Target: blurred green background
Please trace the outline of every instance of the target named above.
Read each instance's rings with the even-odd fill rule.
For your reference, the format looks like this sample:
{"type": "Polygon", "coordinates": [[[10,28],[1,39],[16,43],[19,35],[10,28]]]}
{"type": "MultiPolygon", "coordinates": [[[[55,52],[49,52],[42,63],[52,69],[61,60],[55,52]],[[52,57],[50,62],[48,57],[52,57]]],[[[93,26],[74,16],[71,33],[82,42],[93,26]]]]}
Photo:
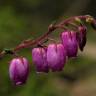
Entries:
{"type": "MultiPolygon", "coordinates": [[[[9,63],[12,58],[13,57],[8,55],[0,61],[0,96],[96,96],[96,34],[94,30],[89,26],[88,29],[88,35],[87,33],[88,39],[87,44],[83,53],[79,52],[79,56],[75,59],[69,60],[66,65],[63,72],[50,73],[46,74],[36,74],[35,70],[32,64],[31,49],[32,48],[21,50],[20,54],[27,57],[30,63],[30,75],[27,82],[24,86],[13,86],[12,82],[10,80],[8,72],[9,64],[9,63]]],[[[0,51],[4,48],[13,48],[23,40],[30,38],[34,39],[46,32],[48,25],[52,23],[55,20],[57,20],[61,18],[64,18],[76,15],[84,15],[89,14],[95,17],[96,17],[96,0],[45,0],[0,0],[0,51]]],[[[55,35],[57,39],[57,34],[55,34],[55,35]]]]}

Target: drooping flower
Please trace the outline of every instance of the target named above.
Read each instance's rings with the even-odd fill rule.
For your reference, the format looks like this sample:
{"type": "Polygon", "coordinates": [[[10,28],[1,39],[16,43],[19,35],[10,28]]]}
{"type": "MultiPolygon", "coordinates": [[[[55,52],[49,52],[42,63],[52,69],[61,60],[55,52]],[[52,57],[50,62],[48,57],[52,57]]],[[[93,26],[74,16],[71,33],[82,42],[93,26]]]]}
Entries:
{"type": "Polygon", "coordinates": [[[93,20],[91,23],[92,28],[96,30],[96,20],[93,20]]]}
{"type": "Polygon", "coordinates": [[[66,50],[65,50],[63,45],[61,44],[49,44],[47,51],[47,60],[49,68],[50,69],[54,72],[57,71],[62,71],[64,66],[66,62],[66,50]]]}
{"type": "Polygon", "coordinates": [[[34,58],[32,58],[35,65],[36,71],[39,72],[48,72],[49,71],[48,66],[47,60],[46,57],[47,59],[46,54],[47,56],[46,51],[47,51],[46,48],[41,47],[43,48],[40,47],[38,48],[36,48],[32,49],[32,57],[34,58]]]}
{"type": "Polygon", "coordinates": [[[12,59],[11,63],[10,61],[9,72],[10,78],[13,82],[15,85],[21,85],[25,83],[26,83],[27,77],[28,77],[29,69],[29,65],[27,59],[23,57],[20,57],[12,59]]]}
{"type": "Polygon", "coordinates": [[[78,30],[80,31],[78,32],[77,33],[77,37],[79,48],[82,52],[86,44],[86,32],[87,28],[84,26],[79,26],[78,30]]]}
{"type": "Polygon", "coordinates": [[[66,31],[61,33],[61,38],[63,45],[65,48],[67,52],[67,56],[70,57],[76,57],[77,56],[78,48],[78,43],[76,37],[76,32],[70,31],[66,31]]]}

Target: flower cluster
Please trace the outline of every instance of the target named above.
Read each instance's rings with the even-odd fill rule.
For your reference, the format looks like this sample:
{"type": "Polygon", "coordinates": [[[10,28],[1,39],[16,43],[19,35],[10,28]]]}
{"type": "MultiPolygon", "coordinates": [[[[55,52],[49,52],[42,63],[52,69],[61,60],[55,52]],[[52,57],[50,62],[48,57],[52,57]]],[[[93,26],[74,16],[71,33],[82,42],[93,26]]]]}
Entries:
{"type": "MultiPolygon", "coordinates": [[[[32,57],[33,61],[36,71],[36,72],[41,73],[48,73],[49,71],[54,72],[58,71],[56,72],[62,71],[68,59],[75,57],[77,57],[78,51],[79,48],[81,52],[82,51],[83,51],[86,44],[86,40],[87,30],[86,26],[82,24],[80,19],[82,19],[86,21],[86,22],[91,24],[94,29],[96,29],[96,22],[91,16],[87,15],[83,16],[80,16],[72,18],[70,18],[67,20],[61,22],[60,24],[56,25],[50,25],[47,33],[40,37],[36,40],[29,40],[25,41],[15,48],[13,49],[15,50],[8,50],[8,49],[4,51],[0,54],[0,57],[4,55],[5,54],[10,54],[14,55],[16,50],[17,51],[20,50],[20,49],[30,47],[32,45],[40,45],[32,49],[32,57]],[[60,39],[61,39],[59,43],[56,43],[56,42],[46,45],[44,45],[44,41],[42,44],[40,41],[45,40],[46,36],[47,38],[49,34],[57,28],[63,28],[64,30],[64,31],[60,33],[60,39]],[[63,27],[68,25],[68,23],[74,26],[75,25],[69,22],[73,20],[75,20],[75,21],[80,23],[75,26],[76,30],[70,29],[71,28],[67,28],[63,27]]],[[[15,56],[17,57],[15,58],[13,58],[10,63],[9,70],[10,79],[12,80],[15,85],[21,85],[25,83],[27,79],[29,72],[29,65],[28,60],[24,57],[15,56]]]]}
{"type": "Polygon", "coordinates": [[[78,52],[78,46],[82,52],[86,42],[86,30],[85,26],[79,26],[79,32],[70,31],[66,30],[63,33],[62,31],[60,38],[61,36],[61,43],[56,44],[56,43],[49,44],[47,47],[38,47],[33,49],[32,52],[33,61],[35,65],[36,71],[39,72],[48,72],[49,70],[53,72],[58,71],[62,71],[64,66],[66,63],[66,59],[69,58],[76,57],[78,52]]]}
{"type": "Polygon", "coordinates": [[[56,71],[61,71],[63,68],[66,61],[66,51],[63,45],[61,44],[50,44],[49,43],[48,48],[34,48],[32,51],[33,62],[34,62],[36,69],[37,72],[48,72],[49,70],[56,71]]]}
{"type": "MultiPolygon", "coordinates": [[[[65,31],[61,33],[60,38],[61,36],[61,43],[56,43],[58,44],[54,43],[50,44],[47,46],[40,46],[36,48],[33,48],[32,51],[32,56],[34,64],[35,64],[36,72],[41,72],[39,73],[43,72],[48,73],[50,71],[54,72],[58,71],[62,71],[64,66],[65,65],[67,60],[65,59],[69,58],[76,57],[78,52],[78,46],[80,50],[83,51],[83,49],[86,43],[86,27],[84,26],[79,26],[78,29],[79,31],[78,32],[66,30],[65,31]]],[[[10,63],[9,72],[11,80],[13,81],[15,85],[20,85],[25,83],[27,79],[29,71],[29,67],[27,59],[23,57],[16,57],[18,58],[14,58],[10,63]]]]}
{"type": "MultiPolygon", "coordinates": [[[[35,64],[36,72],[43,72],[48,73],[50,71],[54,72],[58,71],[62,71],[64,66],[66,63],[66,59],[69,58],[76,57],[78,52],[78,46],[80,50],[83,51],[83,49],[86,43],[86,27],[84,26],[79,26],[78,30],[80,31],[77,32],[66,30],[63,32],[62,31],[60,38],[61,36],[61,43],[56,44],[56,43],[49,44],[48,46],[40,46],[36,48],[33,48],[32,51],[32,56],[34,64],[35,64]]],[[[13,81],[15,85],[20,85],[25,83],[27,79],[29,71],[29,67],[27,59],[23,57],[16,57],[18,58],[14,58],[10,63],[9,72],[11,80],[13,81]]]]}

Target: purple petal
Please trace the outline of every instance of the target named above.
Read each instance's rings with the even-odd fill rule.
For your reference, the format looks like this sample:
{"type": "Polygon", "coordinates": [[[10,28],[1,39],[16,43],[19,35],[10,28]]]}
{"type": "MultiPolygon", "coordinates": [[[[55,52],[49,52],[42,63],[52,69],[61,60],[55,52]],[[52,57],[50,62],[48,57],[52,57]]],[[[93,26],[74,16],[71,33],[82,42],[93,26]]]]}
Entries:
{"type": "Polygon", "coordinates": [[[48,46],[47,53],[47,59],[49,68],[53,71],[61,71],[63,68],[66,61],[66,55],[63,45],[61,44],[55,45],[57,44],[51,44],[48,46]]]}
{"type": "Polygon", "coordinates": [[[11,80],[17,85],[24,84],[26,82],[28,75],[29,71],[29,67],[28,62],[26,58],[16,58],[14,59],[10,62],[9,73],[11,80]]]}
{"type": "Polygon", "coordinates": [[[86,44],[86,30],[87,30],[85,26],[79,26],[79,32],[77,34],[77,38],[79,46],[79,48],[82,52],[86,44]]]}
{"type": "Polygon", "coordinates": [[[62,42],[67,52],[67,56],[70,57],[76,57],[77,56],[78,48],[78,44],[76,36],[76,32],[70,31],[72,32],[67,31],[65,33],[64,31],[61,35],[62,42]]]}
{"type": "Polygon", "coordinates": [[[34,48],[32,51],[33,62],[34,62],[36,69],[37,72],[48,72],[48,66],[46,58],[46,50],[43,48],[34,48]]]}

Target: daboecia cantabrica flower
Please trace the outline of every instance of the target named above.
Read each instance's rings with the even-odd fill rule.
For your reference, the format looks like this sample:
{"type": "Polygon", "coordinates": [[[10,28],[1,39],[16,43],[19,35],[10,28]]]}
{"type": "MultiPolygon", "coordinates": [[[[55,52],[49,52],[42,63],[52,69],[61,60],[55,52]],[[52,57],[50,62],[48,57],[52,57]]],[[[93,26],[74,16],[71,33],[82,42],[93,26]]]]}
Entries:
{"type": "Polygon", "coordinates": [[[35,64],[36,72],[48,72],[49,71],[48,67],[47,58],[47,52],[46,48],[42,48],[41,47],[37,48],[34,48],[32,51],[32,56],[34,64],[35,64]]]}
{"type": "Polygon", "coordinates": [[[63,45],[61,44],[50,44],[48,45],[47,54],[47,60],[49,68],[54,72],[55,71],[62,71],[64,66],[66,62],[66,51],[63,45]]]}
{"type": "Polygon", "coordinates": [[[29,64],[27,59],[23,57],[20,57],[12,59],[11,63],[10,61],[9,72],[10,78],[13,82],[15,85],[21,85],[25,83],[26,83],[27,78],[29,73],[29,64]]]}
{"type": "Polygon", "coordinates": [[[70,31],[65,31],[61,33],[61,38],[63,45],[67,52],[67,56],[70,57],[76,57],[77,56],[78,48],[78,44],[76,36],[76,32],[70,31]]]}

